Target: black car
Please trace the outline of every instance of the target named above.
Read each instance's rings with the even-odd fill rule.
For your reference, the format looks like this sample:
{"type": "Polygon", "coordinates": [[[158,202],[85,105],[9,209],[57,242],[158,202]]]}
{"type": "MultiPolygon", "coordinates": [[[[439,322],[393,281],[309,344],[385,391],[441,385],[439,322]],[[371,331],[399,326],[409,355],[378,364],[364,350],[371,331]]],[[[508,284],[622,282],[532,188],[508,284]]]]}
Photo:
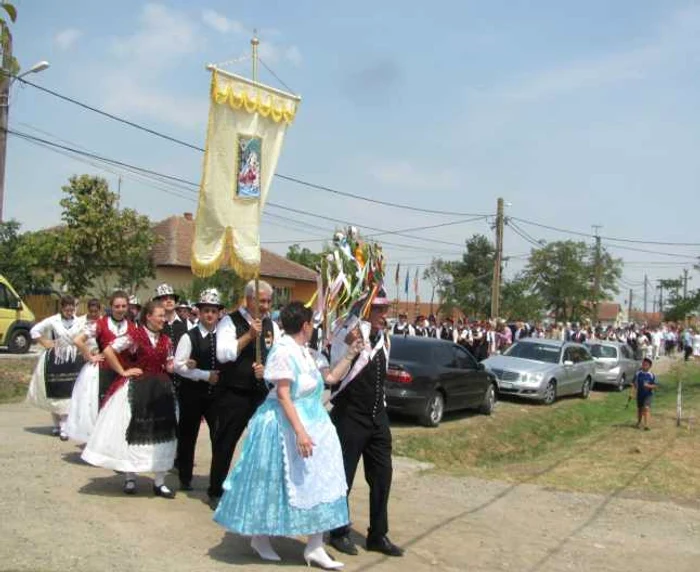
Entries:
{"type": "Polygon", "coordinates": [[[445,411],[473,408],[488,416],[493,411],[497,397],[497,379],[479,364],[466,349],[449,341],[423,337],[398,335],[391,337],[390,358],[385,387],[388,411],[418,417],[421,424],[433,427],[439,425],[445,411]]]}

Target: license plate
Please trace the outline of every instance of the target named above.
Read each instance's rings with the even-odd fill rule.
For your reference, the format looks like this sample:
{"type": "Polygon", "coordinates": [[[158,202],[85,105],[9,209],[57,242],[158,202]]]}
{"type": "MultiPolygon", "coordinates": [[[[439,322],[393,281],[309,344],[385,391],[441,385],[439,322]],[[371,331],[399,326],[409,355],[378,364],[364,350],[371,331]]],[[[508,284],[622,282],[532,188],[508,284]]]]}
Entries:
{"type": "Polygon", "coordinates": [[[506,382],[502,381],[500,382],[499,383],[500,387],[507,389],[511,389],[514,388],[514,384],[510,382],[506,382]]]}

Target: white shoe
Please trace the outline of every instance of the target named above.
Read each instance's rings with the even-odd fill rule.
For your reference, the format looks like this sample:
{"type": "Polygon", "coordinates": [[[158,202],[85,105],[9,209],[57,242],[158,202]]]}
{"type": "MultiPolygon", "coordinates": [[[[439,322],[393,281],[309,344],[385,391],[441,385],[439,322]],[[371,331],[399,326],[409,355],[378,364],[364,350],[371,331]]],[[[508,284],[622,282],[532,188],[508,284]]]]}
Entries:
{"type": "Polygon", "coordinates": [[[304,552],[304,559],[309,567],[312,563],[326,570],[338,570],[344,568],[344,563],[333,560],[328,554],[322,546],[320,546],[311,551],[307,551],[308,547],[304,552]]]}
{"type": "Polygon", "coordinates": [[[276,553],[271,544],[268,536],[259,535],[251,537],[251,547],[263,560],[274,561],[281,561],[280,556],[276,553]]]}

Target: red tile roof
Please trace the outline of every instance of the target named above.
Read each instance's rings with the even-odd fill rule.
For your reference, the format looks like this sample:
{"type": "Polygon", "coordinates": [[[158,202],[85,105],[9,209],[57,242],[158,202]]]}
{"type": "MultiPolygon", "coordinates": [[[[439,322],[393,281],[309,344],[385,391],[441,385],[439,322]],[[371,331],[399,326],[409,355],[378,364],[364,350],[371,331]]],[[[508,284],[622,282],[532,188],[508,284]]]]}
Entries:
{"type": "MultiPolygon", "coordinates": [[[[155,266],[190,267],[191,250],[194,234],[194,221],[190,213],[185,213],[185,216],[172,216],[153,225],[153,230],[161,239],[154,248],[153,253],[155,266]]],[[[283,278],[301,281],[315,282],[317,274],[312,270],[265,249],[261,249],[261,261],[260,276],[265,277],[283,278]]]]}
{"type": "Polygon", "coordinates": [[[598,305],[598,319],[602,321],[616,321],[621,311],[621,304],[614,302],[600,302],[598,305]]]}

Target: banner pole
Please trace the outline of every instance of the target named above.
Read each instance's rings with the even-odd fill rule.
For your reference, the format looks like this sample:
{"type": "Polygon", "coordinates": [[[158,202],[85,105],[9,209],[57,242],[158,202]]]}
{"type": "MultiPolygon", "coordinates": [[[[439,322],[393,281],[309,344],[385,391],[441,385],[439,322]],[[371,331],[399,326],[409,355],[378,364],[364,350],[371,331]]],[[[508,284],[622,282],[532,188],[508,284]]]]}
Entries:
{"type": "MultiPolygon", "coordinates": [[[[258,50],[259,40],[257,37],[257,32],[255,29],[250,42],[252,49],[252,78],[254,82],[258,82],[258,50]]],[[[260,320],[259,287],[259,278],[260,272],[258,267],[255,277],[255,318],[260,320]]],[[[256,339],[256,344],[255,348],[256,352],[256,363],[261,364],[261,335],[258,335],[256,339]]],[[[261,216],[261,205],[260,198],[258,198],[258,225],[260,224],[261,216]]]]}

